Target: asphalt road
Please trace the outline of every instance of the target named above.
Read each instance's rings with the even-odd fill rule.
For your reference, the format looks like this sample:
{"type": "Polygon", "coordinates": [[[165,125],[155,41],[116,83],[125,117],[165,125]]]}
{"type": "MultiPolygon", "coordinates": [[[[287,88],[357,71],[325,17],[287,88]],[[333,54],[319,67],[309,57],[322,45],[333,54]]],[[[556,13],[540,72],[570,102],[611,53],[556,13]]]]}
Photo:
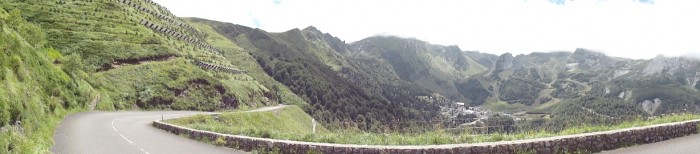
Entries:
{"type": "Polygon", "coordinates": [[[51,148],[51,152],[59,154],[168,154],[179,153],[188,154],[193,153],[212,154],[225,153],[229,154],[234,153],[245,153],[245,152],[228,148],[219,147],[189,139],[163,131],[152,126],[153,121],[159,119],[163,116],[166,118],[201,113],[205,112],[177,111],[155,111],[151,112],[141,111],[135,111],[131,112],[85,112],[68,116],[61,122],[54,135],[55,145],[51,148]]]}
{"type": "Polygon", "coordinates": [[[697,135],[692,135],[668,140],[649,144],[638,145],[626,148],[618,149],[616,150],[601,152],[607,154],[695,154],[700,153],[700,135],[696,134],[697,135]]]}
{"type": "MultiPolygon", "coordinates": [[[[59,154],[92,154],[96,153],[105,154],[170,154],[174,153],[183,154],[215,154],[222,153],[231,154],[246,152],[227,148],[219,147],[189,139],[166,132],[156,128],[151,125],[154,120],[161,119],[161,115],[165,118],[182,116],[196,114],[203,114],[207,112],[180,111],[133,111],[129,112],[85,112],[68,116],[61,122],[54,135],[55,145],[51,148],[51,152],[59,154]]],[[[677,138],[665,141],[655,143],[639,145],[615,150],[601,152],[612,154],[650,154],[671,153],[675,154],[700,153],[700,134],[677,138]]],[[[257,112],[275,110],[286,106],[274,106],[248,111],[246,112],[257,112]]]]}

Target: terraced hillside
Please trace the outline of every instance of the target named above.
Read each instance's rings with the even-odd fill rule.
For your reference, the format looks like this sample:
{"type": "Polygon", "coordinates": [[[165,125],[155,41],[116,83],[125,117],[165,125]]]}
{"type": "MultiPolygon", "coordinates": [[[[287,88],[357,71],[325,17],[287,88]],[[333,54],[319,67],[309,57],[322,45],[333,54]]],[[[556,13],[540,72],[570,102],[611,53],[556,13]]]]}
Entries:
{"type": "Polygon", "coordinates": [[[283,103],[300,105],[308,113],[328,124],[345,122],[362,123],[367,126],[388,127],[382,123],[404,119],[423,121],[442,118],[437,114],[441,104],[450,102],[447,98],[462,99],[451,84],[460,79],[485,69],[466,55],[453,61],[439,60],[460,53],[458,49],[433,46],[425,46],[434,53],[428,56],[421,56],[420,62],[431,69],[438,69],[449,65],[451,70],[443,70],[440,81],[424,79],[415,81],[407,78],[399,71],[408,69],[392,61],[371,56],[356,54],[344,41],[311,27],[302,30],[296,29],[281,33],[268,33],[261,30],[230,24],[211,22],[195,19],[181,19],[174,16],[165,8],[148,0],[132,0],[24,1],[4,0],[1,8],[21,11],[23,18],[42,26],[46,34],[50,46],[63,54],[80,59],[79,70],[84,70],[93,79],[89,81],[99,92],[100,98],[95,109],[104,110],[137,109],[215,110],[283,103]],[[439,51],[449,48],[449,52],[439,51]]]}
{"type": "MultiPolygon", "coordinates": [[[[50,136],[58,120],[66,114],[94,108],[98,110],[201,110],[208,111],[242,109],[279,104],[295,105],[321,123],[330,131],[347,128],[372,132],[401,131],[411,128],[421,131],[460,124],[443,125],[449,118],[464,117],[440,114],[442,109],[463,102],[468,106],[480,106],[507,114],[494,116],[508,121],[508,127],[523,124],[550,129],[561,129],[574,124],[610,124],[632,119],[681,112],[700,112],[700,61],[696,59],[660,56],[651,60],[635,60],[611,57],[583,49],[571,52],[534,53],[527,55],[506,54],[499,56],[462,50],[455,46],[441,46],[414,39],[377,36],[350,43],[312,27],[275,33],[234,24],[195,18],[177,18],[164,7],[149,0],[0,0],[0,13],[2,32],[0,44],[0,83],[6,88],[0,90],[0,153],[22,152],[43,153],[50,144],[50,136]],[[522,118],[516,122],[513,117],[522,118]]],[[[484,126],[502,125],[493,116],[484,126]]]]}
{"type": "Polygon", "coordinates": [[[149,0],[96,0],[74,1],[25,1],[3,0],[2,7],[9,10],[18,10],[22,12],[22,17],[41,26],[46,33],[48,45],[65,55],[75,56],[83,60],[79,69],[84,70],[95,79],[91,82],[100,92],[101,100],[97,105],[97,109],[105,110],[138,108],[147,109],[163,108],[204,110],[233,109],[240,105],[255,106],[278,103],[277,90],[272,88],[271,84],[260,83],[224,56],[228,52],[241,52],[239,51],[216,48],[205,41],[205,34],[173,15],[165,8],[149,0]]]}

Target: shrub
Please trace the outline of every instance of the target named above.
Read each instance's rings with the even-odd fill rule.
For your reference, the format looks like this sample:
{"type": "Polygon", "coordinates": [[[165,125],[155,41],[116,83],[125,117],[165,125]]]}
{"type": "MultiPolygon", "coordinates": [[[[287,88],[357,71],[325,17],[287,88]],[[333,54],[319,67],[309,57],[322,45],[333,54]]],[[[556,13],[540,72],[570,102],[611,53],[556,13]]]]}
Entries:
{"type": "Polygon", "coordinates": [[[143,44],[161,44],[161,42],[158,38],[154,37],[149,37],[145,39],[142,43],[143,44]]]}
{"type": "Polygon", "coordinates": [[[214,142],[215,145],[220,146],[225,146],[227,143],[224,139],[223,137],[218,137],[214,142]]]}

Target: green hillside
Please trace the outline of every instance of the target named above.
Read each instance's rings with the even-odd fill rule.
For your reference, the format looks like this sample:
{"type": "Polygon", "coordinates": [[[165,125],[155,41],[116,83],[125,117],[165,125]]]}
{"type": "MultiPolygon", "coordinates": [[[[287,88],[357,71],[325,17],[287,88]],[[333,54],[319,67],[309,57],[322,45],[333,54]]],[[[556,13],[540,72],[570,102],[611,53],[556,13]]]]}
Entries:
{"type": "Polygon", "coordinates": [[[21,12],[14,10],[9,13],[0,8],[0,59],[0,84],[4,88],[0,88],[0,153],[47,153],[49,147],[53,144],[51,139],[58,122],[67,114],[79,111],[85,110],[96,96],[96,92],[89,83],[90,79],[89,75],[78,68],[81,66],[81,59],[76,56],[64,56],[58,51],[50,47],[49,42],[40,26],[27,22],[21,17],[21,12]]]}
{"type": "MultiPolygon", "coordinates": [[[[239,46],[251,55],[267,74],[287,86],[295,93],[309,103],[309,107],[303,109],[330,128],[341,122],[362,123],[366,126],[381,126],[385,123],[402,119],[423,119],[440,118],[437,114],[438,104],[422,101],[417,96],[431,96],[430,92],[412,84],[398,80],[391,80],[395,82],[381,82],[392,77],[379,74],[373,74],[364,63],[354,62],[340,53],[344,51],[336,51],[344,48],[333,45],[332,37],[324,37],[321,32],[312,27],[303,30],[295,29],[281,33],[270,33],[260,30],[233,24],[199,19],[191,19],[192,22],[207,25],[239,46]]],[[[374,73],[381,72],[372,70],[374,73]]]]}
{"type": "Polygon", "coordinates": [[[227,48],[220,49],[209,44],[204,33],[171,14],[167,9],[148,0],[137,0],[133,1],[121,0],[59,1],[25,1],[3,0],[2,7],[9,10],[21,10],[23,18],[42,26],[47,38],[47,45],[56,49],[64,55],[79,57],[83,62],[78,69],[83,70],[96,81],[90,83],[100,91],[101,98],[96,109],[104,110],[137,109],[190,109],[203,110],[236,109],[239,105],[256,106],[274,104],[278,103],[277,90],[282,88],[274,88],[270,84],[260,83],[244,69],[231,63],[234,59],[228,59],[226,55],[238,51],[227,48]]]}
{"type": "Polygon", "coordinates": [[[488,66],[483,66],[472,58],[455,46],[445,46],[433,45],[419,40],[394,37],[370,37],[351,44],[352,51],[349,55],[358,56],[367,56],[388,63],[389,65],[400,79],[420,86],[426,88],[455,100],[464,100],[464,96],[460,94],[455,86],[456,83],[471,76],[472,75],[486,71],[488,66]]]}
{"type": "Polygon", "coordinates": [[[98,110],[154,110],[161,109],[214,111],[256,107],[280,103],[304,104],[305,102],[292,93],[283,85],[273,80],[262,71],[251,69],[250,65],[257,65],[253,59],[241,63],[238,56],[241,51],[234,48],[220,48],[210,45],[206,35],[170,13],[167,9],[149,1],[93,0],[87,1],[28,1],[2,0],[0,7],[13,13],[2,12],[2,29],[0,78],[4,88],[0,92],[0,153],[45,153],[52,144],[51,137],[58,122],[67,114],[94,108],[98,110]]]}
{"type": "MultiPolygon", "coordinates": [[[[322,131],[348,133],[334,137],[340,139],[362,133],[373,136],[381,143],[381,133],[391,132],[396,136],[394,143],[400,143],[402,132],[423,132],[412,144],[431,144],[421,140],[435,130],[454,129],[465,126],[492,127],[476,133],[494,133],[497,128],[507,132],[547,130],[560,131],[582,124],[615,124],[667,114],[700,112],[700,60],[686,57],[658,57],[648,60],[636,60],[612,57],[594,51],[579,49],[573,52],[551,52],[520,55],[504,54],[500,56],[472,51],[462,51],[459,47],[436,45],[420,40],[387,36],[377,36],[350,43],[312,27],[276,33],[234,24],[195,18],[177,18],[166,8],[148,0],[0,0],[0,85],[0,153],[45,153],[52,144],[51,137],[58,122],[67,114],[90,110],[112,111],[117,110],[184,110],[217,111],[244,110],[280,104],[293,105],[279,112],[249,113],[227,113],[220,116],[227,121],[216,121],[206,115],[180,121],[187,125],[203,121],[216,126],[207,129],[223,129],[239,124],[246,126],[230,132],[263,136],[275,135],[279,138],[291,138],[289,132],[308,133],[308,120],[314,118],[323,125],[322,131]],[[463,114],[457,102],[494,114],[491,120],[475,121],[476,115],[463,114]],[[275,126],[269,129],[253,130],[263,126],[275,126]]],[[[308,138],[315,141],[329,138],[308,138]]],[[[439,132],[446,137],[448,132],[439,132]]]]}

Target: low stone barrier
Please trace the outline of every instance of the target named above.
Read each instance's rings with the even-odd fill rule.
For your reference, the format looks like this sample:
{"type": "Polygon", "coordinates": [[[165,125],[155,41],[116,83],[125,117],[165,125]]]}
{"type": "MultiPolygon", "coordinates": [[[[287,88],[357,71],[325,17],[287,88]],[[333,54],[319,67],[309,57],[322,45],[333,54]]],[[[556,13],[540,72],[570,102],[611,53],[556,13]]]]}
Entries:
{"type": "Polygon", "coordinates": [[[210,45],[193,37],[191,37],[183,33],[178,32],[170,28],[164,27],[165,26],[160,26],[148,20],[144,19],[143,19],[138,23],[157,32],[169,35],[178,39],[183,40],[191,44],[191,45],[205,49],[209,51],[213,51],[212,53],[216,54],[217,55],[222,56],[222,52],[210,45]]]}
{"type": "Polygon", "coordinates": [[[223,72],[233,74],[240,74],[245,73],[247,72],[243,70],[239,70],[227,67],[211,64],[199,61],[195,61],[195,65],[196,65],[202,68],[207,69],[223,72]]]}
{"type": "Polygon", "coordinates": [[[338,144],[305,142],[259,138],[245,136],[224,134],[213,132],[193,129],[165,123],[159,120],[153,122],[153,126],[166,131],[176,134],[185,134],[191,138],[202,139],[207,139],[211,141],[221,138],[226,141],[225,146],[246,151],[258,150],[261,151],[278,151],[282,153],[350,153],[373,154],[395,153],[410,154],[436,153],[440,154],[459,153],[496,153],[500,154],[507,153],[532,152],[539,153],[570,153],[579,151],[596,152],[624,147],[639,144],[651,143],[688,135],[697,133],[697,125],[700,120],[695,120],[617,130],[571,135],[545,138],[511,141],[506,141],[486,143],[464,144],[431,145],[423,146],[397,146],[363,145],[338,144]]]}
{"type": "MultiPolygon", "coordinates": [[[[137,9],[138,10],[148,13],[156,17],[170,22],[176,25],[196,33],[198,31],[197,30],[193,28],[193,27],[181,22],[176,21],[175,19],[168,16],[169,15],[174,16],[173,14],[168,11],[166,12],[168,15],[164,15],[159,13],[155,11],[150,10],[144,7],[142,7],[135,2],[132,2],[128,0],[117,0],[117,1],[133,7],[137,9]]],[[[167,10],[167,8],[161,6],[161,5],[154,2],[150,0],[145,0],[146,3],[149,4],[153,5],[160,8],[160,9],[167,10]]]]}

